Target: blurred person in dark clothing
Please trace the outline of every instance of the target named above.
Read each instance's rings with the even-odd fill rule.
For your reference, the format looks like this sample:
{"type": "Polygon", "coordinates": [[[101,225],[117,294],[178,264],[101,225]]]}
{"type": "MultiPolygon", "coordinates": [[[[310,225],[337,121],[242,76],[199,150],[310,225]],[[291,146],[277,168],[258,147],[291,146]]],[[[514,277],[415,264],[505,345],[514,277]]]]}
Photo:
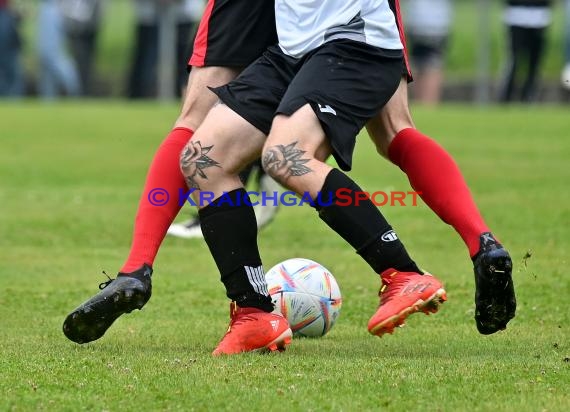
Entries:
{"type": "Polygon", "coordinates": [[[504,76],[500,89],[499,100],[504,103],[519,100],[523,102],[530,102],[536,98],[540,69],[545,50],[547,29],[551,22],[551,0],[507,0],[503,18],[507,31],[508,60],[506,64],[504,76]],[[525,65],[526,73],[521,91],[517,92],[517,75],[525,65]]]}
{"type": "Polygon", "coordinates": [[[135,99],[138,98],[151,98],[156,96],[156,64],[158,57],[158,13],[155,0],[134,0],[135,14],[135,35],[128,81],[127,97],[135,99]]]}
{"type": "Polygon", "coordinates": [[[11,6],[8,0],[0,0],[0,97],[16,97],[24,94],[24,77],[23,70],[20,59],[22,45],[20,33],[20,16],[11,6]]]}
{"type": "Polygon", "coordinates": [[[189,57],[188,45],[195,31],[196,25],[201,16],[204,1],[200,0],[135,0],[136,25],[135,42],[129,74],[127,96],[132,99],[149,98],[157,97],[157,73],[159,46],[159,26],[160,8],[170,3],[174,3],[176,7],[176,67],[173,68],[176,81],[176,95],[180,96],[187,80],[186,64],[189,57]]]}
{"type": "Polygon", "coordinates": [[[103,4],[103,0],[63,0],[62,4],[63,8],[64,22],[65,31],[70,51],[79,72],[82,94],[87,95],[93,94],[93,86],[92,82],[93,74],[94,60],[96,53],[98,34],[100,30],[101,19],[103,4]]]}
{"type": "Polygon", "coordinates": [[[176,57],[177,61],[176,68],[176,96],[181,97],[188,80],[188,75],[187,64],[192,52],[192,42],[205,5],[204,0],[183,0],[178,2],[177,16],[176,41],[176,57]]]}

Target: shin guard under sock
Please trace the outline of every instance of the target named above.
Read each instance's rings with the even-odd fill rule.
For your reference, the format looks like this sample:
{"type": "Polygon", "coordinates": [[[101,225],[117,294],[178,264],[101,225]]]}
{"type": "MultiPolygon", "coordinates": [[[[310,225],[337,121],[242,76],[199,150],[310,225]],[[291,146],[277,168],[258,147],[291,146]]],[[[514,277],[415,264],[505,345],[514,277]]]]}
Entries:
{"type": "Polygon", "coordinates": [[[317,206],[320,218],[350,244],[352,245],[377,274],[389,268],[393,268],[401,271],[422,273],[408,254],[404,246],[384,217],[369,199],[363,199],[357,195],[363,191],[354,181],[337,169],[333,169],[326,177],[321,193],[329,202],[324,206],[317,206]],[[337,195],[342,188],[342,202],[337,195]],[[347,200],[348,195],[352,200],[347,200]]]}
{"type": "Polygon", "coordinates": [[[134,226],[133,239],[129,255],[120,272],[125,273],[130,273],[140,268],[145,264],[152,266],[161,244],[171,223],[173,222],[181,207],[178,197],[179,190],[187,191],[187,186],[180,170],[179,161],[180,153],[193,134],[192,130],[180,127],[172,130],[157,150],[147,175],[142,195],[140,199],[134,226]]]}
{"type": "Polygon", "coordinates": [[[472,257],[478,252],[481,233],[489,232],[489,228],[484,221],[473,199],[469,189],[457,165],[451,156],[436,142],[413,128],[406,128],[399,132],[389,146],[388,154],[391,161],[402,169],[407,175],[411,185],[420,195],[424,202],[445,222],[453,227],[459,234],[467,246],[472,257]]]}
{"type": "Polygon", "coordinates": [[[268,291],[257,243],[257,225],[255,215],[246,191],[242,188],[227,193],[199,211],[202,233],[221,275],[221,281],[225,284],[227,296],[234,301],[241,307],[255,307],[271,313],[274,308],[268,291]]]}

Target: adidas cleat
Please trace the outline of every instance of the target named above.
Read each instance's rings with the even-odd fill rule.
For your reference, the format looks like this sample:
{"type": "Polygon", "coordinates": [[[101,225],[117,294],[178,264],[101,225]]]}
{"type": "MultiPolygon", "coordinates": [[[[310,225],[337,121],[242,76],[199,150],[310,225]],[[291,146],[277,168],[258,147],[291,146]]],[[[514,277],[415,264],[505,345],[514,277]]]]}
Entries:
{"type": "Polygon", "coordinates": [[[229,327],[226,333],[212,354],[215,356],[226,354],[236,354],[244,352],[259,351],[280,352],[284,351],[286,346],[291,342],[292,332],[287,321],[282,315],[275,313],[268,313],[256,308],[241,308],[233,301],[230,306],[230,313],[231,319],[229,327]]]}

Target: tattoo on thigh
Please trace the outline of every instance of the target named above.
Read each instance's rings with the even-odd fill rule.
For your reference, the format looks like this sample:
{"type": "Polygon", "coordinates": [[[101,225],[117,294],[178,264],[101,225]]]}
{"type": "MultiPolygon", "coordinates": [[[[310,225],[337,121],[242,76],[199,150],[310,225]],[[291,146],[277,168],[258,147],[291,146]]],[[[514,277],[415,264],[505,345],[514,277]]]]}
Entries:
{"type": "Polygon", "coordinates": [[[274,146],[266,151],[263,157],[262,162],[265,170],[273,176],[284,180],[292,176],[301,176],[313,171],[305,165],[310,159],[301,157],[307,152],[296,147],[298,142],[294,142],[286,146],[282,145],[274,146]]]}
{"type": "Polygon", "coordinates": [[[201,190],[196,180],[197,176],[207,180],[207,176],[204,170],[210,167],[221,167],[219,162],[211,158],[207,155],[214,146],[202,147],[200,141],[190,141],[186,146],[181,156],[181,168],[186,180],[186,182],[189,188],[195,188],[201,190]]]}

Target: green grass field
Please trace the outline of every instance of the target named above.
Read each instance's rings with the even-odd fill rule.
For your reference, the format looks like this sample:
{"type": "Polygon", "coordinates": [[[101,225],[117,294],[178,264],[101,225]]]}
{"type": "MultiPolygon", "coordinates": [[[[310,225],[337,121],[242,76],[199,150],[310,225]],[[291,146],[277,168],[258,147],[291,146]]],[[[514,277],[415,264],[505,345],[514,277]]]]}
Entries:
{"type": "MultiPolygon", "coordinates": [[[[446,146],[461,166],[487,221],[513,254],[519,311],[505,332],[486,337],[477,334],[473,318],[474,284],[470,262],[462,242],[452,229],[438,220],[425,206],[382,208],[419,264],[445,280],[449,300],[435,316],[414,315],[394,335],[379,339],[366,333],[367,320],[376,308],[378,279],[346,244],[327,229],[309,207],[283,207],[275,222],[260,234],[260,246],[266,268],[295,255],[323,262],[337,277],[345,299],[338,323],[326,338],[295,340],[285,353],[212,358],[210,354],[227,327],[228,304],[213,261],[202,241],[167,238],[155,265],[154,296],[142,311],[122,317],[101,340],[82,346],[69,342],[61,332],[62,320],[71,309],[96,292],[104,271],[115,273],[127,255],[136,205],[149,160],[177,113],[176,105],[131,105],[112,101],[45,105],[29,102],[0,105],[0,411],[100,411],[173,410],[219,411],[396,411],[419,410],[452,411],[570,411],[570,314],[568,308],[570,285],[568,278],[570,149],[568,108],[548,107],[480,108],[445,106],[437,110],[415,108],[416,125],[446,146]],[[523,265],[523,256],[530,250],[533,256],[523,265]]],[[[353,175],[367,190],[409,190],[408,182],[398,169],[379,159],[364,134],[359,141],[353,175]]]]}

